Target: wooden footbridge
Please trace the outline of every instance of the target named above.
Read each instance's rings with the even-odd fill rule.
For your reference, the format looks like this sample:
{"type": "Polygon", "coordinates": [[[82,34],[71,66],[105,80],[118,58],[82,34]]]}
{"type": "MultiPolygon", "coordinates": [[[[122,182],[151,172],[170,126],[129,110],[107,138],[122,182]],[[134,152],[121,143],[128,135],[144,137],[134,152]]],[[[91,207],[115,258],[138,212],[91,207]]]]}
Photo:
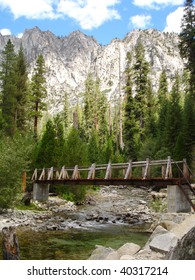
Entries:
{"type": "Polygon", "coordinates": [[[49,185],[59,185],[57,184],[66,185],[103,185],[128,186],[148,186],[150,187],[155,186],[160,187],[173,186],[177,186],[182,193],[189,205],[195,210],[195,206],[189,194],[195,194],[195,192],[190,182],[192,174],[187,164],[186,160],[178,161],[173,161],[170,156],[165,160],[152,160],[148,159],[145,161],[140,161],[136,162],[130,161],[127,163],[113,163],[109,162],[108,164],[95,164],[95,163],[88,167],[81,167],[77,165],[73,167],[66,167],[64,166],[60,169],[52,167],[51,168],[35,169],[31,178],[34,184],[33,196],[35,200],[44,200],[48,198],[49,189],[49,185]]]}

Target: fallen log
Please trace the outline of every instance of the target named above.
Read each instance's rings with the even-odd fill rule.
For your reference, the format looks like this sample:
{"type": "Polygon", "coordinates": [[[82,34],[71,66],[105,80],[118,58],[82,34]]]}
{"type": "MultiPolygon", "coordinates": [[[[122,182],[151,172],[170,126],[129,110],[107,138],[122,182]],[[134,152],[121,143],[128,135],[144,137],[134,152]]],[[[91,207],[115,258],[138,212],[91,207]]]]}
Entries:
{"type": "Polygon", "coordinates": [[[11,227],[4,227],[2,230],[2,232],[3,236],[2,241],[3,259],[6,260],[19,260],[20,258],[19,246],[18,241],[16,234],[15,228],[10,226],[11,227]]]}

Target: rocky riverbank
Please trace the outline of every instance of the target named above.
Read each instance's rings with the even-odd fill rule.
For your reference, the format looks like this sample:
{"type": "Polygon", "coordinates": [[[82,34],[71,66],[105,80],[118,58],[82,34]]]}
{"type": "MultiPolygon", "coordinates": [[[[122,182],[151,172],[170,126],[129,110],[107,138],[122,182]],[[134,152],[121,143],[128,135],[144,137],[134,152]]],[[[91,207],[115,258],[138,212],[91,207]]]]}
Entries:
{"type": "Polygon", "coordinates": [[[87,230],[92,230],[103,225],[107,226],[115,224],[121,225],[126,224],[130,226],[131,230],[136,232],[141,231],[151,233],[151,237],[146,245],[142,249],[137,245],[128,244],[121,249],[115,250],[98,246],[92,254],[90,259],[163,259],[170,250],[180,240],[183,235],[178,236],[179,228],[176,235],[173,229],[175,229],[190,217],[195,217],[195,216],[188,213],[166,213],[166,193],[164,190],[159,193],[152,192],[145,189],[127,188],[119,187],[105,187],[94,193],[90,193],[87,197],[85,202],[81,205],[77,206],[70,202],[61,199],[57,197],[50,197],[48,202],[42,203],[36,203],[36,205],[42,211],[22,210],[18,210],[14,209],[5,211],[0,214],[0,231],[4,227],[12,226],[21,228],[20,230],[48,231],[65,230],[72,228],[87,230]],[[157,212],[153,210],[159,210],[162,212],[157,212]],[[156,199],[156,197],[160,197],[160,200],[156,199]]]}
{"type": "Polygon", "coordinates": [[[92,253],[89,260],[150,260],[148,259],[155,260],[165,259],[172,260],[195,260],[195,240],[194,242],[195,234],[195,215],[193,214],[187,217],[182,223],[178,224],[174,223],[175,222],[170,223],[170,221],[164,222],[164,227],[160,225],[157,226],[151,235],[146,245],[142,249],[139,245],[132,243],[127,243],[122,246],[116,250],[102,246],[97,245],[95,250],[92,253]],[[169,231],[165,228],[166,224],[169,231]]]}

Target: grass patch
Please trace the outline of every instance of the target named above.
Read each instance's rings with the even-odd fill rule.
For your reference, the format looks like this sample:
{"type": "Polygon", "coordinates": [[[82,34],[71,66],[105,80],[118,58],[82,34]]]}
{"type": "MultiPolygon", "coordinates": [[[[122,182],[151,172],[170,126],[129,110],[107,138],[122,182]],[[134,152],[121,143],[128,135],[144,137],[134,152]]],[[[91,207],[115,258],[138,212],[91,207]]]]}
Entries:
{"type": "Polygon", "coordinates": [[[26,205],[22,203],[17,203],[15,206],[16,209],[19,210],[29,210],[38,211],[42,211],[44,210],[33,203],[31,203],[28,205],[26,205]]]}

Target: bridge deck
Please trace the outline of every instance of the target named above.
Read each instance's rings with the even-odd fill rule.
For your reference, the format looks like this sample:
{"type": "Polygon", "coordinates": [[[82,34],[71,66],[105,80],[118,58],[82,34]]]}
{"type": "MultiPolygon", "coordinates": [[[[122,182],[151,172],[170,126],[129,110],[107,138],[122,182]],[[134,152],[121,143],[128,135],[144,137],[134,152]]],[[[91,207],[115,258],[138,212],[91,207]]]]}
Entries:
{"type": "Polygon", "coordinates": [[[162,178],[154,178],[150,179],[146,178],[147,179],[140,178],[136,178],[128,179],[118,178],[104,179],[100,178],[90,179],[83,178],[80,178],[76,179],[60,179],[62,180],[56,179],[52,179],[46,180],[48,179],[42,180],[36,180],[35,183],[42,184],[46,184],[59,185],[57,184],[66,185],[113,185],[120,186],[118,185],[123,185],[128,186],[126,185],[137,186],[155,186],[164,187],[168,185],[181,185],[185,184],[185,180],[182,178],[170,178],[166,179],[162,178]]]}

